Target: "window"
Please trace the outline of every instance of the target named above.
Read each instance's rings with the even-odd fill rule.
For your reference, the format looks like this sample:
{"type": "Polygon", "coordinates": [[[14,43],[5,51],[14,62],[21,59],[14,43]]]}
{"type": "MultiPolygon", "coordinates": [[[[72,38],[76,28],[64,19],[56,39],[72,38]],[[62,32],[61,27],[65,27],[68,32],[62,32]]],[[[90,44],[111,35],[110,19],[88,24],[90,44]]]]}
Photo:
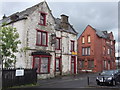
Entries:
{"type": "Polygon", "coordinates": [[[110,53],[110,49],[108,49],[108,56],[110,53]]]}
{"type": "Polygon", "coordinates": [[[103,62],[103,68],[106,69],[107,67],[107,61],[105,59],[103,62]]]}
{"type": "Polygon", "coordinates": [[[72,41],[71,39],[71,51],[76,51],[74,50],[75,46],[75,41],[72,41]]]}
{"type": "Polygon", "coordinates": [[[82,50],[82,55],[90,55],[90,47],[83,47],[82,50]]]}
{"type": "Polygon", "coordinates": [[[40,69],[41,73],[48,73],[48,58],[44,57],[43,57],[41,59],[41,65],[40,69]]]}
{"type": "Polygon", "coordinates": [[[85,55],[85,48],[82,48],[82,55],[85,55]]]}
{"type": "Polygon", "coordinates": [[[88,47],[87,50],[87,55],[90,55],[90,47],[88,47]]]}
{"type": "Polygon", "coordinates": [[[91,41],[90,34],[87,38],[89,39],[87,39],[89,44],[91,41]]]}
{"type": "Polygon", "coordinates": [[[61,38],[58,38],[57,36],[56,41],[56,45],[55,46],[56,50],[61,50],[61,44],[60,46],[61,42],[61,38]]]}
{"type": "Polygon", "coordinates": [[[80,60],[80,68],[84,68],[84,60],[80,60]]]}
{"type": "Polygon", "coordinates": [[[111,56],[113,51],[111,48],[110,51],[111,56]]]}
{"type": "Polygon", "coordinates": [[[39,61],[39,57],[35,57],[34,60],[34,68],[37,68],[37,74],[39,71],[39,63],[40,65],[39,61]]]}
{"type": "Polygon", "coordinates": [[[42,74],[47,73],[51,72],[50,71],[50,64],[49,66],[50,62],[50,57],[46,57],[38,56],[33,56],[33,68],[37,68],[37,73],[44,73],[42,74]]]}
{"type": "Polygon", "coordinates": [[[46,23],[46,15],[48,14],[41,12],[40,13],[40,21],[39,25],[44,25],[45,27],[46,23]]]}
{"type": "Polygon", "coordinates": [[[104,45],[103,50],[103,55],[107,54],[106,53],[106,49],[104,45]]]}
{"type": "Polygon", "coordinates": [[[85,43],[85,39],[83,35],[82,40],[83,45],[85,43]]]}
{"type": "Polygon", "coordinates": [[[37,34],[36,45],[41,46],[47,46],[48,39],[48,35],[47,32],[43,31],[37,29],[37,34]]]}
{"type": "Polygon", "coordinates": [[[111,40],[111,45],[113,45],[113,42],[111,40]]]}
{"type": "Polygon", "coordinates": [[[89,69],[93,69],[94,67],[94,60],[88,60],[88,67],[89,69]]]}
{"type": "Polygon", "coordinates": [[[55,63],[55,70],[56,72],[60,72],[60,62],[61,58],[59,57],[60,58],[56,58],[55,63]]]}

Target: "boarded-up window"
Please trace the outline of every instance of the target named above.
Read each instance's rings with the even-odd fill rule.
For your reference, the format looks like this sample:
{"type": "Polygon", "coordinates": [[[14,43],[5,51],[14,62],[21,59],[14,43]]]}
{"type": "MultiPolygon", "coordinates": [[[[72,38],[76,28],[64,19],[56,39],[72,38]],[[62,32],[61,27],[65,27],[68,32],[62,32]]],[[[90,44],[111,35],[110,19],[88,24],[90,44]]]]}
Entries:
{"type": "Polygon", "coordinates": [[[93,69],[94,67],[94,60],[88,60],[88,67],[89,69],[93,69]]]}

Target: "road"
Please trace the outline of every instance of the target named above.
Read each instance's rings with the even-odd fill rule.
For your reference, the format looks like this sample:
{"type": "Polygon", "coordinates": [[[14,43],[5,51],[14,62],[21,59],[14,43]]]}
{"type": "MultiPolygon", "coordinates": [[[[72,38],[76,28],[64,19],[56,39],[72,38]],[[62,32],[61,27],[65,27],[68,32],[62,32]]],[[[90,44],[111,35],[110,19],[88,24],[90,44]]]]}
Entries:
{"type": "MultiPolygon", "coordinates": [[[[100,86],[96,85],[95,78],[90,78],[90,83],[88,86],[88,77],[96,77],[97,74],[91,73],[81,73],[83,74],[79,74],[74,76],[68,76],[56,77],[52,79],[40,80],[39,79],[36,86],[32,86],[22,87],[22,90],[25,90],[27,89],[30,90],[30,89],[39,90],[44,88],[47,89],[51,88],[57,90],[55,89],[60,89],[64,90],[62,89],[69,90],[91,90],[89,89],[93,90],[97,90],[95,89],[100,90],[114,90],[112,89],[116,90],[119,90],[120,86],[120,85],[114,86],[100,86]]],[[[11,90],[19,90],[19,89],[21,90],[20,88],[15,88],[11,90]]]]}
{"type": "Polygon", "coordinates": [[[115,88],[113,89],[117,88],[120,88],[120,85],[112,86],[100,86],[96,85],[95,79],[96,75],[98,74],[90,73],[82,73],[80,76],[80,74],[75,76],[71,76],[57,77],[52,79],[42,80],[38,80],[37,86],[33,87],[36,88],[115,88]],[[94,77],[94,78],[90,78],[90,83],[88,86],[88,77],[94,77]]]}

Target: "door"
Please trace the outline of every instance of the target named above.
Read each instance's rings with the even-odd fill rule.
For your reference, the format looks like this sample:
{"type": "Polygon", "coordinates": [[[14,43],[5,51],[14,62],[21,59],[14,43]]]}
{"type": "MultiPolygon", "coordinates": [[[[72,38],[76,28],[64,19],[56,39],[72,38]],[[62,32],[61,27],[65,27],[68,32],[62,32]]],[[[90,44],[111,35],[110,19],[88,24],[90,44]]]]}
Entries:
{"type": "Polygon", "coordinates": [[[108,70],[110,70],[110,61],[108,61],[108,70]]]}
{"type": "Polygon", "coordinates": [[[60,58],[56,58],[55,61],[55,74],[56,76],[61,74],[61,59],[60,58]]]}
{"type": "Polygon", "coordinates": [[[76,58],[77,57],[73,56],[71,58],[71,74],[76,74],[76,58]]]}

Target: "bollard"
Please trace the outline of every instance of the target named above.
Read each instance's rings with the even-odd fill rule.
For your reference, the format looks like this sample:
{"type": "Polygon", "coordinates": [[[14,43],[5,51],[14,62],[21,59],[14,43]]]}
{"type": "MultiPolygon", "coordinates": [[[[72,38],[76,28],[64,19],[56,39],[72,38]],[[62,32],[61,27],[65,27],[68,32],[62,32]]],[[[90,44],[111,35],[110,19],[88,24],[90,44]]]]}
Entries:
{"type": "Polygon", "coordinates": [[[89,77],[87,77],[87,82],[89,86],[89,77]]]}

